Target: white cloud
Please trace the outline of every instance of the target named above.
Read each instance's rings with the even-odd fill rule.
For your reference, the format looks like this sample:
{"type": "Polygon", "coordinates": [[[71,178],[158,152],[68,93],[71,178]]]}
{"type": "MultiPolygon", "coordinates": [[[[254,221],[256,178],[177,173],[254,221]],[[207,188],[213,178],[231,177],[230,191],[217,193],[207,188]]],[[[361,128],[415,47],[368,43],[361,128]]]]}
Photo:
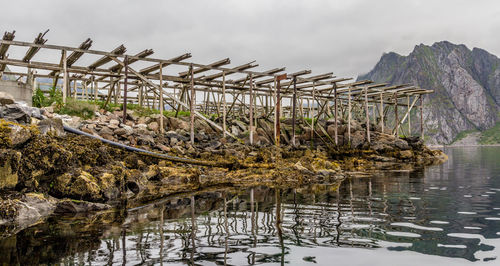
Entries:
{"type": "Polygon", "coordinates": [[[500,23],[500,2],[484,0],[475,1],[457,0],[432,1],[420,0],[351,0],[347,1],[291,0],[272,1],[268,0],[240,1],[205,0],[167,1],[62,1],[16,0],[3,5],[8,12],[3,11],[0,21],[2,31],[17,30],[16,40],[32,41],[38,32],[51,28],[48,35],[49,43],[65,45],[77,45],[89,36],[94,40],[94,49],[109,50],[124,42],[131,54],[147,48],[155,49],[155,57],[168,58],[187,52],[193,53],[193,61],[205,63],[228,57],[236,64],[257,60],[261,70],[285,66],[289,72],[310,68],[314,73],[333,72],[337,75],[354,77],[371,69],[384,52],[394,51],[403,54],[409,53],[417,43],[431,44],[436,41],[446,40],[466,44],[469,48],[481,47],[495,54],[500,54],[500,40],[497,34],[500,23]]]}

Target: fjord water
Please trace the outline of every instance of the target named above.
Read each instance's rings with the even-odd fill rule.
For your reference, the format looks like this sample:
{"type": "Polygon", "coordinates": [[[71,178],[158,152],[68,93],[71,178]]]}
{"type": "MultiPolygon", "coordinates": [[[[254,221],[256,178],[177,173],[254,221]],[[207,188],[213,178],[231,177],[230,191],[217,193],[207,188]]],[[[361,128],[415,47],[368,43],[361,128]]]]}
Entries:
{"type": "Polygon", "coordinates": [[[99,265],[105,264],[242,265],[253,264],[328,265],[449,265],[500,264],[500,147],[463,147],[444,149],[450,158],[446,163],[413,172],[397,171],[376,173],[370,177],[355,177],[344,180],[340,185],[313,185],[298,189],[278,189],[259,187],[244,190],[222,189],[204,193],[169,198],[143,207],[129,210],[127,214],[118,215],[63,217],[51,217],[47,222],[28,228],[9,238],[0,240],[0,262],[27,264],[36,263],[51,263],[99,265]]]}

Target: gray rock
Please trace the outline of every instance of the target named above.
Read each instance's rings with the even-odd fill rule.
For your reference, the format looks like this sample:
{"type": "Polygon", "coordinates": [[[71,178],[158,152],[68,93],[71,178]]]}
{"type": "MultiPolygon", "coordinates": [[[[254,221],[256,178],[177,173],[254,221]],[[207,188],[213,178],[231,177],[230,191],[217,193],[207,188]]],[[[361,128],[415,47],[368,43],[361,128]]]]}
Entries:
{"type": "Polygon", "coordinates": [[[119,136],[123,136],[127,134],[127,130],[123,128],[118,128],[114,130],[114,134],[119,136]]]}
{"type": "Polygon", "coordinates": [[[0,106],[0,118],[2,118],[8,121],[16,122],[22,124],[30,124],[31,120],[31,118],[30,114],[22,105],[18,104],[8,104],[10,105],[0,106]]]}
{"type": "Polygon", "coordinates": [[[0,105],[2,105],[13,104],[15,101],[12,95],[11,95],[6,92],[4,92],[0,91],[0,105]]]}
{"type": "Polygon", "coordinates": [[[63,126],[62,120],[58,118],[48,118],[50,119],[45,119],[39,122],[37,126],[40,133],[40,134],[45,135],[49,134],[55,136],[64,136],[65,132],[63,126]]]}
{"type": "Polygon", "coordinates": [[[152,122],[148,124],[148,128],[152,131],[156,131],[155,132],[159,130],[159,126],[157,122],[152,122]]]}
{"type": "Polygon", "coordinates": [[[99,130],[99,135],[101,135],[101,136],[105,134],[108,135],[113,135],[114,132],[113,131],[111,128],[104,126],[106,127],[101,128],[100,132],[99,130]]]}
{"type": "Polygon", "coordinates": [[[410,148],[410,147],[406,141],[401,139],[396,139],[394,142],[394,146],[398,148],[398,149],[405,150],[409,150],[410,148]]]}

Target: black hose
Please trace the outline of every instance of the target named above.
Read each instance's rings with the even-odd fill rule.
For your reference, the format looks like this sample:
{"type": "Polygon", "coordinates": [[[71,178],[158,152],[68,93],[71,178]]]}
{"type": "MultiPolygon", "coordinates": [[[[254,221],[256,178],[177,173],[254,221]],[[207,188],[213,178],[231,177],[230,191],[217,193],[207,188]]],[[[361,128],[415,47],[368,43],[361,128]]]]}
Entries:
{"type": "Polygon", "coordinates": [[[189,158],[185,158],[163,154],[153,152],[143,149],[133,147],[129,146],[116,142],[105,139],[101,137],[95,136],[79,130],[64,125],[63,127],[65,131],[76,134],[81,135],[100,140],[101,142],[129,151],[139,153],[139,154],[151,157],[170,161],[197,165],[217,167],[233,168],[234,163],[226,162],[220,162],[202,161],[189,158]]]}

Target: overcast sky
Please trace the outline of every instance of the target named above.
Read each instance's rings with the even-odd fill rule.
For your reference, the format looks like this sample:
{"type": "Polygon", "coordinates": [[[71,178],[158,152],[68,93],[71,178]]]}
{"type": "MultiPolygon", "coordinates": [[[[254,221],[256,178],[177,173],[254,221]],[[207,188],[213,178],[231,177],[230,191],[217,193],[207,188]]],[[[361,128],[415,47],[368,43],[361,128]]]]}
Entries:
{"type": "Polygon", "coordinates": [[[426,0],[332,0],[328,1],[304,0],[247,0],[220,1],[214,0],[150,1],[146,0],[112,1],[68,1],[17,0],[4,3],[0,23],[0,32],[16,30],[16,41],[32,41],[37,33],[50,29],[46,36],[49,44],[76,46],[89,37],[95,41],[91,49],[110,50],[123,43],[131,55],[147,48],[154,48],[154,58],[169,58],[188,52],[194,56],[187,60],[199,63],[208,63],[227,57],[231,58],[233,66],[255,60],[260,66],[255,70],[263,70],[285,66],[288,72],[310,69],[316,74],[331,72],[340,77],[355,77],[370,70],[384,52],[394,51],[406,55],[419,43],[429,44],[443,40],[466,44],[469,48],[478,47],[483,48],[496,55],[500,55],[500,0],[453,0],[437,1],[426,0]]]}

